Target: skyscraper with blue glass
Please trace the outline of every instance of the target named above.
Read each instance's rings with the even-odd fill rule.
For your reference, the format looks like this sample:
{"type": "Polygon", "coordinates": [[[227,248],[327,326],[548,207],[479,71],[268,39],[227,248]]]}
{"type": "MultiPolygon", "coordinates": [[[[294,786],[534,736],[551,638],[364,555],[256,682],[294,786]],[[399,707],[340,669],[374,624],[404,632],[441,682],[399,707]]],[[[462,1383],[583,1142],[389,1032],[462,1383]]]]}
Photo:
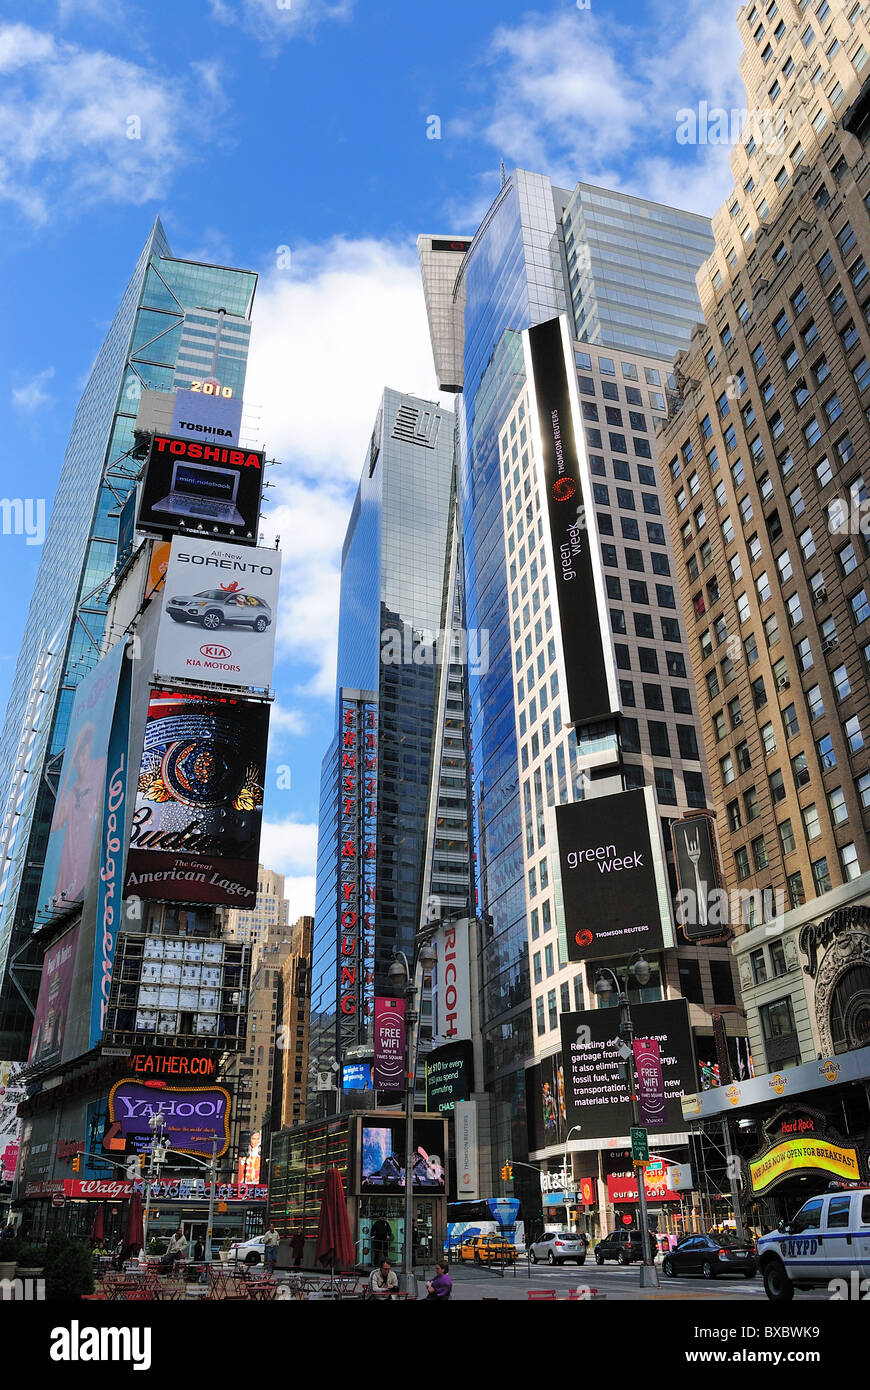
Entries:
{"type": "Polygon", "coordinates": [[[152,228],[95,363],[75,415],[58,484],[0,738],[0,781],[5,797],[0,828],[0,1056],[13,1059],[27,1055],[42,956],[28,947],[40,907],[38,896],[54,800],[76,686],[98,659],[116,556],[119,512],[138,475],[141,463],[132,457],[136,413],[143,390],[169,391],[190,386],[196,378],[216,379],[240,396],[244,389],[252,307],[257,278],[255,273],[174,259],[159,219],[152,228]]]}
{"type": "MultiPolygon", "coordinates": [[[[480,1000],[492,1156],[508,1154],[563,1164],[566,1147],[535,1141],[523,1067],[560,1056],[559,1016],[594,1004],[593,977],[569,962],[554,808],[587,797],[653,786],[663,833],[672,819],[707,804],[707,783],[682,624],[674,589],[676,559],[666,525],[655,461],[655,425],[666,417],[672,360],[701,314],[693,276],[712,246],[710,223],[694,214],[581,183],[572,190],[555,188],[546,176],[517,170],[507,178],[473,238],[420,237],[418,243],[438,384],[457,393],[458,472],[468,627],[489,629],[489,668],[469,674],[474,856],[481,933],[480,1000]],[[534,398],[527,378],[524,330],[562,316],[572,350],[577,392],[577,430],[589,469],[594,565],[600,568],[602,637],[618,695],[618,708],[587,727],[570,720],[557,632],[559,612],[553,568],[544,536],[534,398]]],[[[687,998],[707,1011],[695,1032],[699,1050],[713,1047],[711,1008],[735,999],[733,970],[726,947],[707,950],[682,942],[653,961],[651,980],[636,999],[687,998]]],[[[580,1140],[575,1175],[597,1178],[603,1225],[609,1169],[594,1140],[580,1140]]],[[[537,1185],[527,1170],[515,1170],[516,1191],[534,1209],[537,1185]]],[[[484,1191],[498,1191],[497,1157],[490,1173],[480,1172],[484,1191]]]]}
{"type": "Polygon", "coordinates": [[[311,1067],[315,1073],[371,1042],[373,996],[389,992],[386,977],[394,947],[412,954],[415,934],[437,900],[434,916],[467,909],[470,894],[465,677],[461,592],[454,583],[460,556],[454,468],[454,415],[435,404],[388,389],[384,392],[349,521],[342,554],[335,736],[322,764],[315,919],[312,956],[311,1067]]]}

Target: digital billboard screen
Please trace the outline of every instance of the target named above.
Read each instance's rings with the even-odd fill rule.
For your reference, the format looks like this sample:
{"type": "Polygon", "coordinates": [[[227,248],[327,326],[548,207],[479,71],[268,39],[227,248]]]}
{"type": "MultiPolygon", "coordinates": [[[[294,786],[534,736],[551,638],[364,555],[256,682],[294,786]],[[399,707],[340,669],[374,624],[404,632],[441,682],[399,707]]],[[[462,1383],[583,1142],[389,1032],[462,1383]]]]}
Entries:
{"type": "Polygon", "coordinates": [[[153,1135],[149,1121],[157,1113],[164,1121],[167,1145],[178,1152],[212,1156],[214,1139],[217,1138],[216,1156],[224,1155],[229,1145],[230,1094],[221,1086],[175,1087],[133,1078],[126,1078],[115,1083],[109,1095],[109,1123],[103,1146],[109,1148],[107,1140],[124,1141],[126,1151],[137,1152],[136,1138],[153,1135]]]}
{"type": "Polygon", "coordinates": [[[155,675],[158,680],[188,679],[212,685],[268,690],[272,680],[280,578],[280,555],[278,551],[178,536],[173,538],[164,587],[155,656],[155,675]]]}
{"type": "Polygon", "coordinates": [[[554,581],[565,670],[569,719],[575,723],[598,719],[619,709],[609,626],[602,623],[604,604],[596,526],[590,498],[584,498],[578,449],[585,446],[576,437],[561,320],[556,318],[531,327],[526,334],[529,373],[536,403],[542,453],[541,462],[545,512],[553,555],[554,581]]]}
{"type": "Polygon", "coordinates": [[[720,938],[728,931],[727,914],[722,912],[721,876],[712,815],[697,814],[672,822],[670,829],[679,894],[678,905],[681,928],[686,938],[691,941],[720,938]]]}
{"type": "Polygon", "coordinates": [[[632,954],[637,949],[656,951],[665,946],[662,922],[662,901],[667,904],[667,893],[659,894],[663,870],[657,837],[653,844],[648,803],[643,789],[571,803],[555,808],[568,955],[575,962],[632,954]]]}
{"type": "Polygon", "coordinates": [[[453,1114],[456,1102],[468,1100],[474,1088],[472,1043],[464,1040],[450,1043],[435,1049],[426,1055],[426,1106],[428,1110],[448,1114],[453,1114]]]}
{"type": "Polygon", "coordinates": [[[269,712],[268,705],[216,695],[156,689],[151,692],[127,861],[125,896],[174,901],[222,903],[248,909],[255,906],[269,712]]]}
{"type": "MultiPolygon", "coordinates": [[[[361,1193],[392,1192],[404,1191],[406,1162],[404,1118],[395,1118],[385,1113],[382,1121],[366,1115],[362,1127],[362,1144],[359,1182],[361,1193]]],[[[447,1153],[445,1121],[415,1119],[413,1128],[415,1144],[413,1171],[413,1189],[420,1192],[445,1193],[447,1153]]]]}
{"type": "Polygon", "coordinates": [[[253,540],[257,539],[265,459],[263,453],[221,444],[154,434],[141,486],[137,529],[162,535],[184,532],[253,540]]]}
{"type": "MultiPolygon", "coordinates": [[[[567,1127],[576,1126],[579,1139],[601,1139],[627,1135],[632,1123],[629,1083],[630,1069],[619,1053],[620,1009],[616,1006],[562,1015],[560,1019],[565,1076],[565,1099],[567,1127]]],[[[631,1010],[635,1036],[639,1039],[654,1039],[658,1044],[664,1095],[664,1109],[657,1127],[675,1133],[685,1129],[680,1098],[697,1090],[696,1070],[686,1001],[676,1000],[634,1005],[631,1010]]]]}

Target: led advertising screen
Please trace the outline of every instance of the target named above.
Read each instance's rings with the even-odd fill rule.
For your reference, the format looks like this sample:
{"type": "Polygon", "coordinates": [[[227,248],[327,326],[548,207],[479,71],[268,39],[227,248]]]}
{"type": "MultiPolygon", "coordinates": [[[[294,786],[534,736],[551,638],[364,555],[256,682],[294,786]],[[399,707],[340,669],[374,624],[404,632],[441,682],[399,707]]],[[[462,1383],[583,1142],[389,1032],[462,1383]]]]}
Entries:
{"type": "Polygon", "coordinates": [[[176,535],[173,539],[165,581],[155,657],[155,680],[189,679],[212,685],[269,690],[272,679],[280,577],[280,552],[176,535]]]}
{"type": "Polygon", "coordinates": [[[525,1077],[527,1125],[530,1151],[537,1151],[565,1141],[567,1135],[564,1070],[561,1052],[557,1052],[526,1068],[525,1077]]]}
{"type": "MultiPolygon", "coordinates": [[[[627,1135],[632,1123],[629,1086],[629,1070],[618,1052],[620,1010],[616,1006],[562,1015],[560,1020],[565,1074],[565,1098],[567,1127],[577,1126],[576,1137],[583,1139],[600,1139],[627,1135]]],[[[685,1129],[680,1098],[697,1090],[696,1073],[687,1005],[684,1000],[632,1005],[633,1028],[638,1039],[654,1039],[658,1044],[665,1107],[656,1127],[675,1133],[685,1129]]]]}
{"type": "Polygon", "coordinates": [[[156,689],[151,692],[127,861],[125,896],[174,901],[222,903],[248,909],[255,906],[269,712],[268,705],[220,696],[156,689]]]}
{"type": "Polygon", "coordinates": [[[230,1094],[221,1086],[174,1087],[127,1077],[114,1084],[109,1096],[109,1123],[104,1140],[104,1148],[110,1148],[108,1141],[124,1141],[127,1151],[136,1152],[135,1137],[152,1135],[149,1122],[154,1113],[160,1114],[165,1122],[166,1142],[169,1148],[185,1153],[212,1156],[214,1137],[218,1140],[216,1154],[220,1156],[227,1151],[229,1141],[230,1094]]]}
{"type": "MultiPolygon", "coordinates": [[[[373,1116],[367,1116],[362,1127],[362,1146],[360,1172],[360,1193],[404,1192],[406,1163],[404,1118],[389,1116],[385,1113],[383,1120],[374,1121],[373,1116]]],[[[414,1119],[415,1155],[413,1169],[413,1189],[421,1193],[445,1194],[447,1153],[445,1121],[414,1119]]]]}
{"type": "Polygon", "coordinates": [[[619,709],[609,625],[601,620],[605,609],[595,518],[588,498],[584,498],[580,457],[571,406],[571,394],[561,320],[557,318],[531,327],[526,333],[528,374],[535,401],[540,435],[543,503],[552,550],[560,633],[564,659],[569,720],[576,723],[598,719],[619,709]]]}
{"type": "Polygon", "coordinates": [[[154,434],[141,486],[137,529],[165,536],[181,532],[254,541],[258,537],[259,513],[263,482],[264,453],[226,445],[154,434]]]}
{"type": "Polygon", "coordinates": [[[456,1102],[468,1100],[474,1088],[473,1079],[473,1049],[470,1041],[458,1041],[435,1049],[426,1055],[426,1109],[446,1114],[453,1114],[456,1102]]]}
{"type": "Polygon", "coordinates": [[[669,911],[665,877],[658,839],[651,836],[649,804],[643,789],[571,803],[555,808],[568,955],[575,962],[628,955],[639,949],[655,951],[670,943],[663,935],[662,911],[669,911]]]}
{"type": "Polygon", "coordinates": [[[124,641],[117,643],[80,683],[77,688],[68,730],[64,758],[53,815],[40,892],[40,901],[75,903],[84,898],[95,840],[101,821],[106,784],[108,746],[126,646],[124,641]]]}
{"type": "Polygon", "coordinates": [[[28,1060],[29,1064],[51,1064],[61,1059],[77,951],[80,924],[76,924],[47,949],[44,957],[35,1017],[28,1060]]]}
{"type": "Polygon", "coordinates": [[[672,822],[670,828],[679,893],[678,905],[681,929],[690,941],[719,938],[727,933],[727,914],[722,913],[720,899],[721,877],[712,816],[705,814],[697,814],[672,822]]]}

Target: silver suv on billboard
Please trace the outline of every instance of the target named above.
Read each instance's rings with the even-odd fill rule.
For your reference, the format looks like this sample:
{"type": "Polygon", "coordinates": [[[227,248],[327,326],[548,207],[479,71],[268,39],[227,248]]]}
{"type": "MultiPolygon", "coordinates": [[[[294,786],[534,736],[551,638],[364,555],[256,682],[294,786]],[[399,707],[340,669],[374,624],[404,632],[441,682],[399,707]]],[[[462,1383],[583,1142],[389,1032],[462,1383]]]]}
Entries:
{"type": "Polygon", "coordinates": [[[263,599],[253,594],[224,591],[219,589],[202,591],[194,595],[171,596],[166,605],[166,612],[176,623],[193,622],[210,631],[215,631],[224,626],[250,626],[255,632],[263,632],[271,624],[272,616],[270,605],[263,599]]]}

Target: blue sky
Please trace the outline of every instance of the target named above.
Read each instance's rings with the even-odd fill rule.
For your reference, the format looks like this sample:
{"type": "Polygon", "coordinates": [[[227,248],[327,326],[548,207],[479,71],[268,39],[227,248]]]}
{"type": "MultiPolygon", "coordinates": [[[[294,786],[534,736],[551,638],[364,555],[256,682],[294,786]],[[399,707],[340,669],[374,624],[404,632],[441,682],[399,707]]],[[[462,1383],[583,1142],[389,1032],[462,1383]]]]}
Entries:
{"type": "MultiPolygon", "coordinates": [[[[331,733],[339,552],[356,482],[383,385],[436,395],[414,246],[418,232],[472,233],[497,189],[499,161],[547,172],[559,183],[599,182],[711,215],[730,189],[727,148],[678,144],[676,111],[705,102],[730,109],[743,107],[734,0],[593,0],[582,10],[574,0],[529,7],[511,0],[448,0],[422,8],[402,0],[169,0],[5,0],[0,5],[0,281],[4,330],[0,338],[0,407],[4,416],[2,496],[44,497],[49,510],[77,398],[155,214],[161,216],[175,254],[252,268],[260,273],[246,398],[259,409],[264,442],[278,459],[265,533],[282,535],[284,587],[262,858],[287,874],[293,912],[312,910],[319,763],[331,733]]],[[[19,535],[0,535],[0,586],[15,600],[0,607],[0,704],[4,706],[40,550],[19,535]]]]}

